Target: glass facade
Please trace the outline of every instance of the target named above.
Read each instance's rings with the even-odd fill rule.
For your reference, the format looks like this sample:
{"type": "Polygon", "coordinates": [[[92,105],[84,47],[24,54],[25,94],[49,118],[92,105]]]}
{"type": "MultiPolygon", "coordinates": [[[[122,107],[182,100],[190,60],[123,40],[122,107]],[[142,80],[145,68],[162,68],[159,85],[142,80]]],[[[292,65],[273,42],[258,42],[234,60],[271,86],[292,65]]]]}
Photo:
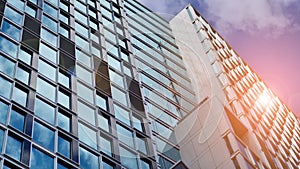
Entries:
{"type": "Polygon", "coordinates": [[[6,88],[0,88],[1,132],[1,153],[7,155],[0,158],[0,168],[41,168],[71,168],[119,168],[123,166],[129,168],[164,168],[157,158],[155,147],[161,147],[157,151],[159,155],[171,164],[180,160],[180,156],[166,153],[162,146],[166,145],[170,151],[178,152],[179,148],[176,142],[169,140],[170,135],[162,135],[157,128],[164,129],[172,133],[172,129],[178,120],[189,111],[190,107],[194,104],[193,99],[182,96],[181,89],[193,96],[193,92],[189,90],[190,83],[170,29],[167,22],[135,1],[103,0],[76,0],[72,1],[58,0],[9,0],[0,2],[0,43],[0,84],[6,88]],[[161,146],[154,146],[152,138],[156,138],[161,146]],[[142,34],[143,30],[150,34],[142,34]],[[142,22],[146,17],[148,22],[142,22]]]}
{"type": "Polygon", "coordinates": [[[186,116],[196,105],[195,94],[185,66],[168,22],[134,0],[5,0],[0,0],[0,126],[0,168],[79,169],[119,169],[123,168],[142,169],[169,168],[181,160],[180,149],[174,136],[174,129],[178,122],[186,116]]]}

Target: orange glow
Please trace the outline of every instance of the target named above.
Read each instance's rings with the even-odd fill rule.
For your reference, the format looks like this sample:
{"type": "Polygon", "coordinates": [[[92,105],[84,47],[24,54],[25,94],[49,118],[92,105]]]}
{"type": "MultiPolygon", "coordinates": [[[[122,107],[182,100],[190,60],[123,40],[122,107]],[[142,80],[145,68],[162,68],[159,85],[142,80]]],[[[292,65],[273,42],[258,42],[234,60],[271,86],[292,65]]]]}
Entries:
{"type": "Polygon", "coordinates": [[[256,103],[260,104],[263,108],[267,108],[270,103],[272,99],[272,98],[265,90],[258,98],[256,102],[256,103]]]}

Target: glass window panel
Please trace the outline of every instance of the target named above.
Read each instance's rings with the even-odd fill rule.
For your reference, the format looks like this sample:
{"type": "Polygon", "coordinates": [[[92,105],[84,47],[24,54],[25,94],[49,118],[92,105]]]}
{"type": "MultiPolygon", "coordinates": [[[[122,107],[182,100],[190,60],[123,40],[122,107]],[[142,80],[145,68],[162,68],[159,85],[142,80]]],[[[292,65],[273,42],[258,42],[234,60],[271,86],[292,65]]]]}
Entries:
{"type": "Polygon", "coordinates": [[[159,163],[162,168],[163,169],[168,169],[172,167],[173,165],[173,163],[172,163],[168,160],[160,156],[159,157],[159,163]]]}
{"type": "Polygon", "coordinates": [[[60,164],[58,161],[57,163],[57,167],[55,168],[60,169],[68,169],[72,168],[68,166],[68,167],[64,165],[66,164],[60,164]]]}
{"type": "Polygon", "coordinates": [[[77,9],[84,13],[86,13],[86,4],[83,4],[79,1],[78,0],[74,0],[74,5],[76,8],[77,9]]]}
{"type": "Polygon", "coordinates": [[[94,103],[93,90],[89,88],[78,82],[77,83],[77,92],[78,96],[79,96],[88,101],[91,103],[94,103]]]}
{"type": "Polygon", "coordinates": [[[79,140],[90,146],[95,149],[97,149],[97,136],[95,131],[91,129],[80,123],[78,125],[78,134],[79,140]]]}
{"type": "Polygon", "coordinates": [[[112,145],[111,141],[101,136],[100,139],[100,143],[101,151],[102,151],[106,154],[110,156],[112,156],[112,147],[111,143],[112,145]]]}
{"type": "Polygon", "coordinates": [[[147,153],[146,138],[142,138],[136,137],[137,143],[138,148],[137,149],[142,152],[142,153],[147,154],[147,153]]]}
{"type": "Polygon", "coordinates": [[[91,68],[91,57],[81,51],[77,49],[76,50],[76,57],[78,61],[79,61],[90,68],[91,68]]]}
{"type": "Polygon", "coordinates": [[[66,4],[62,2],[60,2],[60,8],[66,11],[67,13],[69,10],[69,5],[66,4]]]}
{"type": "Polygon", "coordinates": [[[19,0],[9,0],[10,5],[11,4],[21,11],[25,10],[24,9],[24,2],[19,0]]]}
{"type": "Polygon", "coordinates": [[[22,15],[11,8],[7,6],[5,7],[4,16],[5,16],[9,19],[20,25],[22,25],[23,20],[23,16],[22,15]]]}
{"type": "Polygon", "coordinates": [[[22,82],[28,85],[29,83],[29,79],[30,75],[29,72],[25,71],[23,68],[19,67],[18,66],[16,74],[16,78],[22,82]]]}
{"type": "Polygon", "coordinates": [[[4,137],[5,132],[4,131],[0,129],[0,152],[2,155],[2,148],[4,137]]]}
{"type": "MultiPolygon", "coordinates": [[[[90,27],[94,28],[95,30],[99,30],[99,27],[97,22],[93,20],[90,20],[90,27]]],[[[99,42],[98,40],[97,42],[99,42]]]]}
{"type": "Polygon", "coordinates": [[[129,146],[133,148],[134,148],[134,146],[133,133],[130,131],[121,126],[122,125],[117,124],[117,129],[118,139],[129,146]]]}
{"type": "Polygon", "coordinates": [[[137,158],[136,154],[133,153],[122,147],[120,147],[120,156],[122,165],[123,165],[128,168],[133,169],[137,169],[138,167],[137,158]]]}
{"type": "Polygon", "coordinates": [[[70,129],[71,119],[65,115],[59,112],[58,113],[58,118],[57,116],[58,120],[58,126],[63,129],[69,132],[70,132],[70,129]]]}
{"type": "Polygon", "coordinates": [[[60,71],[58,77],[58,82],[64,86],[68,88],[70,88],[70,77],[69,76],[71,75],[67,75],[67,74],[60,71]]]}
{"type": "Polygon", "coordinates": [[[58,137],[58,152],[67,157],[70,158],[70,155],[71,145],[70,141],[67,140],[59,136],[58,137]]]}
{"type": "Polygon", "coordinates": [[[46,58],[55,63],[57,63],[57,52],[53,49],[43,43],[42,44],[41,42],[40,47],[39,53],[42,55],[46,58]]]}
{"type": "Polygon", "coordinates": [[[111,21],[107,20],[106,18],[102,17],[102,19],[103,25],[111,30],[114,30],[114,26],[111,21]]]}
{"type": "Polygon", "coordinates": [[[106,9],[102,7],[101,10],[102,16],[104,16],[109,19],[112,20],[113,18],[112,17],[112,13],[106,9]]]}
{"type": "Polygon", "coordinates": [[[80,1],[76,0],[74,0],[74,6],[79,10],[84,13],[86,13],[86,4],[82,4],[80,1]]]}
{"type": "Polygon", "coordinates": [[[55,135],[54,131],[53,131],[41,124],[37,122],[34,122],[33,137],[32,137],[34,141],[46,148],[52,151],[54,151],[54,139],[55,135]]]}
{"type": "Polygon", "coordinates": [[[87,28],[76,22],[75,23],[75,31],[81,34],[87,38],[89,37],[89,32],[87,28]]]}
{"type": "Polygon", "coordinates": [[[113,166],[109,164],[104,161],[102,161],[102,168],[105,169],[114,169],[114,167],[113,166]]]}
{"type": "Polygon", "coordinates": [[[166,156],[175,161],[181,160],[179,159],[181,158],[180,155],[179,151],[176,148],[160,139],[157,137],[155,137],[156,145],[157,150],[166,156]]]}
{"type": "Polygon", "coordinates": [[[99,127],[104,130],[108,132],[110,132],[110,126],[109,117],[104,116],[99,114],[98,117],[98,124],[99,122],[98,127],[99,127]]]}
{"type": "Polygon", "coordinates": [[[133,127],[137,129],[142,132],[143,132],[143,130],[142,121],[139,119],[133,116],[132,117],[133,127]]]}
{"type": "Polygon", "coordinates": [[[48,0],[48,1],[56,6],[58,6],[58,2],[60,1],[57,0],[48,0]]]}
{"type": "Polygon", "coordinates": [[[111,87],[112,93],[112,98],[116,100],[125,105],[127,105],[127,103],[126,94],[115,87],[113,86],[111,87]]]}
{"type": "Polygon", "coordinates": [[[143,160],[140,160],[141,164],[141,168],[144,169],[151,169],[150,166],[151,165],[143,160]]]}
{"type": "Polygon", "coordinates": [[[32,149],[30,161],[31,166],[30,169],[50,169],[54,168],[54,159],[43,152],[33,147],[32,149]]]}
{"type": "Polygon", "coordinates": [[[125,88],[123,78],[124,77],[115,72],[110,69],[109,72],[110,80],[113,82],[117,85],[118,85],[124,89],[125,88]]]}
{"type": "Polygon", "coordinates": [[[116,59],[109,55],[107,55],[108,59],[108,64],[112,67],[116,69],[121,72],[121,63],[116,59]]]}
{"type": "Polygon", "coordinates": [[[40,92],[40,94],[54,102],[55,102],[55,94],[56,88],[47,82],[43,80],[40,78],[38,78],[37,81],[37,85],[36,89],[39,94],[40,92]]]}
{"type": "Polygon", "coordinates": [[[55,32],[57,32],[58,24],[58,23],[48,17],[44,15],[42,17],[42,21],[43,25],[47,26],[49,29],[55,32]]]}
{"type": "Polygon", "coordinates": [[[57,46],[57,36],[47,30],[43,28],[42,27],[41,34],[41,38],[47,42],[54,46],[57,46]]]}
{"type": "Polygon", "coordinates": [[[56,101],[65,107],[68,108],[70,108],[70,96],[67,94],[61,91],[59,91],[58,94],[58,101],[56,101]]]}
{"type": "Polygon", "coordinates": [[[8,75],[8,76],[13,77],[14,71],[14,69],[15,63],[8,59],[2,55],[0,53],[0,71],[8,75]]]}
{"type": "Polygon", "coordinates": [[[92,76],[92,73],[89,71],[78,65],[76,65],[76,73],[78,77],[91,85],[92,85],[92,78],[93,80],[92,76]]]}
{"type": "Polygon", "coordinates": [[[31,2],[35,4],[37,4],[37,0],[28,0],[31,2]]]}
{"type": "Polygon", "coordinates": [[[9,106],[7,104],[0,101],[0,122],[4,124],[6,124],[7,117],[8,113],[9,106]]]}
{"type": "Polygon", "coordinates": [[[57,163],[57,169],[70,169],[70,168],[63,165],[64,164],[57,163]]]}
{"type": "Polygon", "coordinates": [[[114,105],[114,110],[116,118],[128,125],[130,126],[130,118],[129,111],[126,110],[115,104],[114,105]]]}
{"type": "Polygon", "coordinates": [[[121,58],[126,61],[129,62],[129,55],[122,52],[121,53],[121,58]]]}
{"type": "Polygon", "coordinates": [[[69,25],[69,16],[67,16],[63,13],[60,13],[60,21],[64,22],[65,24],[69,25]]]}
{"type": "Polygon", "coordinates": [[[99,48],[100,47],[97,47],[93,44],[91,47],[91,53],[96,56],[99,57],[101,57],[101,52],[99,48]]]}
{"type": "Polygon", "coordinates": [[[75,42],[77,46],[82,47],[80,48],[87,50],[85,51],[89,51],[89,44],[88,40],[83,39],[83,38],[78,35],[75,35],[75,42]]]}
{"type": "Polygon", "coordinates": [[[22,132],[23,132],[24,128],[24,124],[25,116],[14,110],[11,110],[10,121],[10,125],[22,132]]]}
{"type": "Polygon", "coordinates": [[[59,33],[67,38],[69,38],[69,29],[63,26],[60,26],[59,31],[59,33]]]}
{"type": "Polygon", "coordinates": [[[5,88],[1,87],[0,90],[0,95],[1,95],[6,98],[8,99],[10,98],[12,83],[8,81],[0,76],[0,86],[5,86],[5,88]]]}
{"type": "Polygon", "coordinates": [[[6,38],[0,35],[0,50],[1,50],[6,53],[15,58],[16,58],[18,49],[18,46],[17,45],[6,38]]]}
{"type": "Polygon", "coordinates": [[[35,18],[36,17],[36,13],[37,13],[36,9],[30,6],[26,6],[25,8],[25,12],[35,18]]]}
{"type": "Polygon", "coordinates": [[[51,124],[54,124],[55,114],[55,108],[46,103],[38,98],[36,98],[35,101],[35,109],[34,111],[35,115],[48,122],[51,124]]]}
{"type": "Polygon", "coordinates": [[[53,7],[46,3],[44,3],[44,8],[43,6],[44,13],[46,13],[51,16],[55,18],[56,20],[57,18],[58,13],[57,9],[53,8],[53,7]]]}
{"type": "Polygon", "coordinates": [[[95,125],[95,111],[94,109],[79,101],[76,103],[78,104],[77,108],[78,106],[78,112],[77,110],[79,117],[80,117],[92,124],[95,125]]]}
{"type": "Polygon", "coordinates": [[[22,141],[19,140],[11,136],[8,136],[6,146],[7,144],[6,149],[6,154],[19,161],[20,161],[22,149],[22,141]]]}
{"type": "Polygon", "coordinates": [[[96,95],[96,105],[104,110],[108,111],[107,102],[106,98],[103,97],[99,95],[96,95]]]}
{"type": "Polygon", "coordinates": [[[12,24],[8,22],[5,20],[3,20],[2,25],[2,29],[1,27],[2,32],[6,34],[16,40],[19,41],[20,39],[21,30],[12,24]]]}
{"type": "Polygon", "coordinates": [[[104,35],[107,40],[109,40],[115,44],[116,44],[116,37],[114,33],[112,33],[109,31],[105,29],[104,30],[104,35]]]}
{"type": "MultiPolygon", "coordinates": [[[[117,47],[106,41],[106,48],[107,52],[111,53],[112,54],[117,57],[119,56],[118,49],[117,47]]],[[[117,65],[119,65],[119,63],[113,63],[117,61],[111,60],[114,58],[109,58],[111,63],[112,63],[111,66],[112,66],[119,70],[120,71],[122,70],[118,67],[121,67],[117,65]]],[[[111,57],[110,55],[107,56],[111,57]]]]}
{"type": "Polygon", "coordinates": [[[32,54],[29,53],[21,48],[19,51],[18,58],[24,62],[25,63],[29,65],[31,65],[31,62],[32,54]]]}
{"type": "Polygon", "coordinates": [[[76,10],[75,9],[74,14],[75,19],[85,24],[86,25],[88,25],[87,17],[81,13],[76,10]]]}
{"type": "Polygon", "coordinates": [[[27,94],[28,96],[27,92],[26,92],[22,90],[17,87],[14,87],[13,94],[13,95],[12,99],[21,105],[25,107],[26,107],[27,101],[27,94]]]}
{"type": "Polygon", "coordinates": [[[95,0],[88,0],[88,4],[93,7],[96,8],[97,8],[95,0]]]}
{"type": "Polygon", "coordinates": [[[97,18],[97,15],[95,11],[90,9],[88,11],[89,15],[93,17],[93,18],[97,18]]]}
{"type": "Polygon", "coordinates": [[[95,33],[93,33],[93,30],[90,35],[90,39],[97,43],[98,45],[100,41],[99,35],[95,33]]]}
{"type": "Polygon", "coordinates": [[[82,148],[80,148],[80,167],[84,169],[94,169],[99,168],[98,157],[90,152],[82,148]]]}

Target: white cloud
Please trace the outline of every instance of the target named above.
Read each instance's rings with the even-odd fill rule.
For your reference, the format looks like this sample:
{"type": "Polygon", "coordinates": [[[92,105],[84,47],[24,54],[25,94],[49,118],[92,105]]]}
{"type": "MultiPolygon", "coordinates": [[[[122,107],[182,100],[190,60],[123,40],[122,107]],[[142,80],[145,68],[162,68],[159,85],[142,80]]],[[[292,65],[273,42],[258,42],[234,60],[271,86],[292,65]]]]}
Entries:
{"type": "Polygon", "coordinates": [[[195,4],[199,3],[200,13],[206,14],[206,19],[213,22],[216,29],[223,34],[233,32],[237,30],[242,31],[253,34],[254,33],[263,33],[265,36],[276,37],[282,34],[287,30],[291,31],[299,29],[299,25],[295,23],[296,16],[288,12],[291,6],[295,8],[300,5],[295,4],[300,1],[300,0],[226,0],[175,0],[137,0],[151,9],[155,12],[161,14],[169,19],[177,13],[186,5],[190,2],[195,4]]]}
{"type": "Polygon", "coordinates": [[[242,0],[232,0],[228,1],[220,0],[204,0],[204,1],[208,7],[207,11],[209,16],[208,20],[214,20],[216,29],[225,33],[229,31],[241,30],[250,33],[254,33],[261,32],[268,36],[275,36],[281,35],[284,31],[288,30],[292,30],[299,27],[294,23],[294,19],[292,15],[289,15],[284,12],[286,7],[288,7],[299,0],[242,0]]]}

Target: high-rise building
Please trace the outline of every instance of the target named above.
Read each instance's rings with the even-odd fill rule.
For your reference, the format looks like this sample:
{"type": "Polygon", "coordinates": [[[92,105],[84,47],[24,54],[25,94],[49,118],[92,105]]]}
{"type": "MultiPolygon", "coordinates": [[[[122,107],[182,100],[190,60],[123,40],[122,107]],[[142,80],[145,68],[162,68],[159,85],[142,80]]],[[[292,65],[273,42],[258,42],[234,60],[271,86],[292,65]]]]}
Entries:
{"type": "Polygon", "coordinates": [[[126,168],[130,169],[207,168],[299,168],[300,140],[299,120],[263,82],[209,24],[189,5],[169,22],[165,20],[134,0],[0,0],[0,164],[0,168],[61,169],[117,169],[126,168]]]}

